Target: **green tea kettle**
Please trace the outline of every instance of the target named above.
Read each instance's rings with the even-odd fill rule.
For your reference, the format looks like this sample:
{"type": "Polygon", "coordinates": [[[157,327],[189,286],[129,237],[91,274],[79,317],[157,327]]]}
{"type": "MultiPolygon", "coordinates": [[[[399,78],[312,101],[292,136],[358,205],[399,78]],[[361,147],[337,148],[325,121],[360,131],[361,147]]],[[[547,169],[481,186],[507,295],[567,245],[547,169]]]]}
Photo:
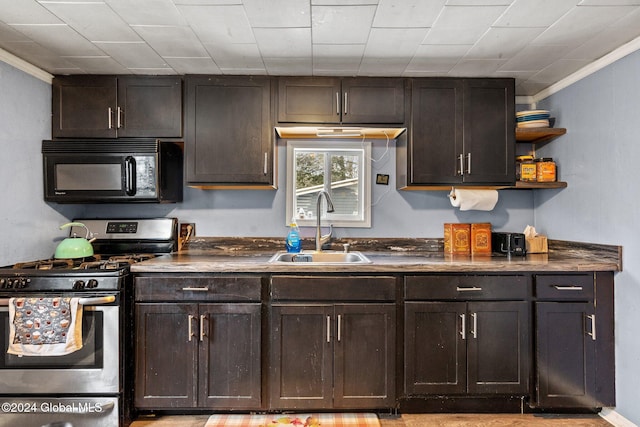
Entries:
{"type": "Polygon", "coordinates": [[[88,228],[82,223],[76,222],[72,222],[60,226],[60,230],[73,226],[83,227],[87,230],[85,238],[75,236],[66,238],[58,244],[55,251],[54,258],[59,259],[66,259],[90,257],[94,255],[93,247],[92,247],[91,242],[95,240],[95,238],[89,240],[90,232],[88,228]]]}

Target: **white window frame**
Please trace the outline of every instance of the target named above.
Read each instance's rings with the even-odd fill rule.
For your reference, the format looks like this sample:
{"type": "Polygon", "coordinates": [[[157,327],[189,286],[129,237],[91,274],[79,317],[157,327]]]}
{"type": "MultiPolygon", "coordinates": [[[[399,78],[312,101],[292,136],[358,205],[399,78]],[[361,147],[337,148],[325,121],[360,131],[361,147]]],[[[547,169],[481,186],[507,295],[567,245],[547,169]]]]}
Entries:
{"type": "MultiPolygon", "coordinates": [[[[362,194],[358,217],[349,218],[348,216],[331,213],[327,213],[325,208],[326,204],[322,201],[321,218],[323,226],[331,224],[335,227],[370,228],[371,222],[371,142],[365,141],[355,141],[324,139],[320,140],[287,140],[286,203],[286,225],[290,224],[291,218],[295,215],[298,226],[316,226],[315,202],[313,206],[313,218],[299,218],[295,209],[296,202],[295,187],[296,178],[295,169],[295,153],[297,149],[313,151],[353,151],[361,157],[361,171],[359,175],[358,186],[359,194],[362,194]]],[[[324,188],[330,193],[330,189],[324,188]]]]}

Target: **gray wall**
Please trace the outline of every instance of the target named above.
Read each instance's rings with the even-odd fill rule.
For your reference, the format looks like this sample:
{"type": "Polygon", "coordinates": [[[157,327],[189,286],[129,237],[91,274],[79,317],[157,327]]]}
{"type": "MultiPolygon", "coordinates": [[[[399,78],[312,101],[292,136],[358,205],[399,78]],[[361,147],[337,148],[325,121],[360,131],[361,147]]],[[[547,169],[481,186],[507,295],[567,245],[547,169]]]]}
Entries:
{"type": "Polygon", "coordinates": [[[616,323],[617,412],[635,423],[640,425],[640,410],[637,385],[640,381],[640,341],[637,336],[640,314],[640,246],[637,227],[640,216],[640,176],[637,171],[640,157],[640,141],[638,137],[638,120],[640,116],[640,52],[636,52],[559,92],[537,105],[552,111],[557,118],[557,126],[568,128],[568,134],[545,146],[540,151],[558,160],[560,178],[570,183],[568,188],[558,192],[535,192],[535,223],[555,238],[562,239],[623,245],[623,272],[617,274],[615,299],[616,323]]]}
{"type": "Polygon", "coordinates": [[[41,139],[50,138],[51,120],[51,88],[49,84],[28,75],[0,61],[0,237],[0,266],[26,260],[52,256],[56,243],[54,239],[65,234],[57,228],[65,222],[67,216],[72,216],[73,207],[57,210],[50,207],[43,201],[42,178],[41,139]]]}
{"type": "MultiPolygon", "coordinates": [[[[375,182],[376,173],[390,174],[390,182],[388,186],[373,184],[372,207],[372,228],[339,228],[334,230],[334,235],[341,237],[442,237],[444,222],[491,222],[496,230],[520,231],[533,222],[533,195],[530,191],[501,190],[497,207],[492,212],[462,212],[452,207],[447,197],[448,191],[396,191],[395,186],[395,143],[391,141],[390,150],[386,150],[385,141],[374,141],[372,156],[374,160],[372,178],[375,182]]],[[[185,197],[183,202],[173,206],[89,206],[84,213],[89,216],[112,215],[149,215],[176,216],[183,222],[195,222],[197,236],[229,236],[284,237],[287,231],[288,220],[285,215],[286,171],[286,143],[280,139],[277,144],[278,154],[278,191],[204,190],[185,188],[185,197]]],[[[314,229],[306,227],[301,231],[304,236],[314,236],[314,229]]]]}

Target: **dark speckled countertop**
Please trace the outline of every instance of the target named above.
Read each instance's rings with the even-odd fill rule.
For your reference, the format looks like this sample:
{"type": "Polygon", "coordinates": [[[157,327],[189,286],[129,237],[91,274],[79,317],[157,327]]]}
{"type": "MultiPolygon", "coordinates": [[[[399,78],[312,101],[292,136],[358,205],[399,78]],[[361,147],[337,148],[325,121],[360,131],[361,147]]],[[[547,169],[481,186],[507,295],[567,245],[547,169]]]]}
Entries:
{"type": "MultiPolygon", "coordinates": [[[[443,239],[394,239],[390,238],[372,239],[336,239],[329,250],[342,251],[344,243],[349,243],[351,251],[359,251],[366,255],[373,263],[364,264],[269,263],[270,256],[283,249],[284,243],[283,238],[237,238],[197,237],[184,246],[181,251],[132,265],[132,272],[137,273],[290,273],[396,273],[481,272],[608,271],[622,271],[622,248],[618,246],[549,240],[549,254],[530,254],[525,257],[489,256],[455,256],[443,254],[443,239]]],[[[306,251],[312,251],[313,240],[305,240],[302,247],[306,251]]]]}

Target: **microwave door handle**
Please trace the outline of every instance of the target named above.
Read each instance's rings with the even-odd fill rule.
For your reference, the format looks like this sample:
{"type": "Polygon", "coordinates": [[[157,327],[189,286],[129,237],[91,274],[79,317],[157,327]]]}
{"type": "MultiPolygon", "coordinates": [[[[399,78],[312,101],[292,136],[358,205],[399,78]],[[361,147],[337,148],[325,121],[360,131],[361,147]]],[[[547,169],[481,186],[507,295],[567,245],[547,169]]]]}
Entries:
{"type": "Polygon", "coordinates": [[[129,196],[133,196],[137,193],[136,184],[136,162],[134,157],[130,156],[125,158],[125,193],[129,196]]]}

